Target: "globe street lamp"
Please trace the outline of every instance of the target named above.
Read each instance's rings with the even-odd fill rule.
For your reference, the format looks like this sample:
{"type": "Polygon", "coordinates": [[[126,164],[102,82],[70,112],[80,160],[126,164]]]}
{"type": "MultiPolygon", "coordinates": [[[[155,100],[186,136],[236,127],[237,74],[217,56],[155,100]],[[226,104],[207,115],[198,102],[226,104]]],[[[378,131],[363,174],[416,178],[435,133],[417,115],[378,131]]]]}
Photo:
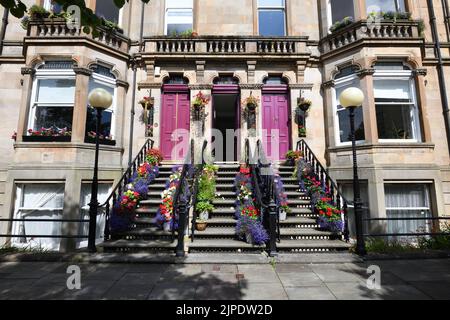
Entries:
{"type": "Polygon", "coordinates": [[[364,93],[359,89],[354,86],[343,91],[339,98],[341,106],[349,110],[351,131],[351,135],[353,156],[353,179],[354,201],[354,209],[356,225],[356,233],[357,241],[356,252],[360,255],[365,255],[366,251],[363,230],[363,219],[362,204],[360,194],[360,186],[358,172],[355,132],[355,109],[362,106],[364,99],[364,93]]]}
{"type": "Polygon", "coordinates": [[[112,105],[113,98],[111,94],[104,89],[98,88],[91,91],[88,97],[88,99],[90,106],[96,109],[97,119],[96,126],[95,149],[95,157],[94,172],[92,184],[89,217],[88,251],[91,253],[96,253],[96,222],[99,204],[98,201],[98,169],[99,147],[99,133],[101,125],[102,112],[107,109],[112,105]]]}

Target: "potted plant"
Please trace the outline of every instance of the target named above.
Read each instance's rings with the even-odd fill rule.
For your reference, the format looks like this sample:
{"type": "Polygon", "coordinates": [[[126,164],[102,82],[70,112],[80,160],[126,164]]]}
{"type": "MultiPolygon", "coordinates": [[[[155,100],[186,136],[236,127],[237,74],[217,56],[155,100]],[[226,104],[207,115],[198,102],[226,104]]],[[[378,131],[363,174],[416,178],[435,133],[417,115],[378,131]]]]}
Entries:
{"type": "Polygon", "coordinates": [[[200,91],[197,95],[195,95],[192,105],[194,120],[197,121],[201,120],[202,116],[201,116],[204,111],[205,107],[209,102],[210,98],[205,95],[200,91]]]}
{"type": "Polygon", "coordinates": [[[44,8],[44,7],[37,5],[32,5],[28,10],[29,16],[30,14],[31,19],[44,19],[49,17],[51,13],[44,8]]]}
{"type": "Polygon", "coordinates": [[[312,104],[312,102],[310,100],[306,99],[303,97],[299,98],[298,99],[297,104],[298,108],[304,112],[307,112],[310,108],[312,104]]]}
{"type": "Polygon", "coordinates": [[[319,216],[317,220],[318,224],[321,229],[329,231],[335,234],[338,234],[344,231],[344,223],[342,219],[342,211],[337,208],[331,204],[332,199],[326,196],[322,196],[317,202],[315,209],[319,216]]]}
{"type": "Polygon", "coordinates": [[[302,157],[302,153],[300,151],[296,151],[290,150],[286,153],[285,158],[286,156],[286,165],[290,166],[294,166],[296,161],[302,157]]]}
{"type": "Polygon", "coordinates": [[[206,230],[207,226],[207,221],[199,218],[199,219],[196,220],[196,230],[201,232],[206,230]]]}
{"type": "Polygon", "coordinates": [[[299,137],[304,138],[307,136],[307,132],[305,127],[301,125],[298,128],[299,133],[299,137]]]}
{"type": "Polygon", "coordinates": [[[196,204],[196,210],[199,214],[199,218],[202,220],[208,220],[209,218],[209,213],[213,211],[214,210],[214,206],[210,203],[206,201],[202,201],[196,204]]]}

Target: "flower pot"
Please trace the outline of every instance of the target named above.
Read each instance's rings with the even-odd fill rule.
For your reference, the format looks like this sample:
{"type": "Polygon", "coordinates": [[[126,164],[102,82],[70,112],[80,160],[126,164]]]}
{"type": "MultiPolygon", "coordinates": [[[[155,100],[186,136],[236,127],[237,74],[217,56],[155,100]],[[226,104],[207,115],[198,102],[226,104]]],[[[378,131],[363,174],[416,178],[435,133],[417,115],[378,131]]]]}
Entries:
{"type": "Polygon", "coordinates": [[[209,212],[207,211],[203,212],[202,211],[199,215],[199,217],[200,219],[206,221],[204,220],[209,220],[209,212]]]}
{"type": "Polygon", "coordinates": [[[303,112],[307,112],[309,109],[311,105],[307,103],[301,103],[303,104],[299,104],[298,106],[303,112]]]}
{"type": "Polygon", "coordinates": [[[166,232],[170,232],[172,228],[171,227],[172,222],[171,221],[163,223],[163,230],[166,232]]]}
{"type": "Polygon", "coordinates": [[[299,133],[299,137],[302,138],[306,138],[307,137],[306,133],[299,133]]]}
{"type": "Polygon", "coordinates": [[[247,105],[247,109],[250,111],[255,111],[257,106],[256,104],[250,103],[248,104],[247,105]]]}
{"type": "Polygon", "coordinates": [[[202,232],[200,231],[205,231],[207,227],[207,222],[196,222],[196,230],[202,232]]]}
{"type": "Polygon", "coordinates": [[[284,210],[280,210],[279,216],[279,220],[282,221],[286,221],[287,219],[287,212],[284,210]]]}
{"type": "Polygon", "coordinates": [[[23,141],[26,142],[71,142],[71,136],[23,136],[23,141]]]}
{"type": "Polygon", "coordinates": [[[286,165],[289,166],[294,166],[295,164],[295,159],[289,158],[287,159],[286,160],[286,165]]]}

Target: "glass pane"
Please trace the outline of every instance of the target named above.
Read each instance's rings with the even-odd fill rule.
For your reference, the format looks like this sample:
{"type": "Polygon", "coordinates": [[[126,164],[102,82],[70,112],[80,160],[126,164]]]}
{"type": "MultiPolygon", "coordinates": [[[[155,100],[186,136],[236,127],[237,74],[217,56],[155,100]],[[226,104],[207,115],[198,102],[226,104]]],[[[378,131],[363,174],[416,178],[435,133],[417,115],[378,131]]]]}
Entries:
{"type": "Polygon", "coordinates": [[[354,17],[354,8],[353,1],[349,0],[331,0],[332,24],[343,19],[346,17],[354,17]]]}
{"type": "Polygon", "coordinates": [[[54,209],[63,208],[64,202],[64,184],[28,184],[23,186],[23,201],[20,207],[27,208],[50,208],[54,209]]]}
{"type": "Polygon", "coordinates": [[[166,0],[166,7],[169,8],[192,8],[193,6],[193,0],[166,0]]]}
{"type": "Polygon", "coordinates": [[[397,101],[410,102],[412,101],[411,88],[411,84],[410,80],[390,79],[383,79],[381,80],[374,80],[374,94],[376,99],[383,99],[383,101],[390,101],[394,102],[397,101]]]}
{"type": "Polygon", "coordinates": [[[167,35],[174,35],[182,33],[192,29],[192,24],[168,24],[167,27],[167,35]]]}
{"type": "Polygon", "coordinates": [[[380,139],[414,139],[415,135],[413,123],[415,123],[414,118],[413,106],[409,105],[377,105],[376,107],[378,134],[380,139]]]}
{"type": "MultiPolygon", "coordinates": [[[[99,131],[100,135],[104,137],[109,137],[111,134],[112,116],[112,112],[110,111],[106,111],[102,112],[102,118],[101,125],[99,131]]],[[[86,133],[91,132],[96,132],[96,120],[97,122],[96,110],[93,108],[87,107],[87,112],[86,133]]]]}
{"type": "MultiPolygon", "coordinates": [[[[350,142],[351,140],[350,118],[349,114],[349,110],[345,109],[338,112],[339,124],[339,133],[341,142],[350,142]]],[[[356,141],[360,141],[365,140],[364,124],[363,119],[363,112],[362,108],[357,108],[355,111],[355,137],[356,141]]]]}
{"type": "Polygon", "coordinates": [[[36,101],[40,103],[69,103],[73,104],[75,96],[75,79],[47,79],[45,80],[38,80],[38,87],[36,101]]]}
{"type": "Polygon", "coordinates": [[[73,107],[36,107],[36,111],[34,125],[34,130],[39,130],[42,128],[55,128],[62,129],[67,128],[68,132],[72,130],[72,125],[73,107]]]}
{"type": "Polygon", "coordinates": [[[376,70],[387,70],[391,71],[396,70],[411,70],[407,66],[400,62],[386,61],[383,61],[375,63],[374,68],[376,70]]]}
{"type": "Polygon", "coordinates": [[[258,7],[283,7],[284,9],[284,0],[259,0],[258,3],[258,7]]]}
{"type": "MultiPolygon", "coordinates": [[[[339,186],[342,192],[343,197],[350,203],[347,210],[350,236],[355,238],[356,234],[356,229],[354,211],[354,207],[353,205],[354,201],[353,184],[347,182],[343,183],[339,183],[339,186]]],[[[362,204],[364,219],[370,218],[369,204],[368,189],[368,183],[365,181],[360,181],[360,193],[362,204]]],[[[364,221],[364,233],[369,229],[369,223],[366,221],[364,221]]]]}
{"type": "Polygon", "coordinates": [[[96,8],[95,12],[97,16],[102,17],[107,20],[111,21],[117,24],[119,23],[119,13],[120,9],[115,5],[113,0],[103,0],[101,1],[97,1],[96,4],[96,8]]]}
{"type": "Polygon", "coordinates": [[[373,12],[397,12],[395,11],[404,12],[405,10],[405,4],[404,0],[366,0],[366,5],[367,13],[369,14],[373,12]]]}
{"type": "Polygon", "coordinates": [[[114,97],[114,88],[110,86],[107,86],[92,79],[91,80],[89,83],[89,92],[90,92],[95,89],[99,88],[103,89],[107,91],[114,97]]]}
{"type": "Polygon", "coordinates": [[[259,10],[259,35],[264,36],[285,36],[285,19],[284,10],[259,10]]]}

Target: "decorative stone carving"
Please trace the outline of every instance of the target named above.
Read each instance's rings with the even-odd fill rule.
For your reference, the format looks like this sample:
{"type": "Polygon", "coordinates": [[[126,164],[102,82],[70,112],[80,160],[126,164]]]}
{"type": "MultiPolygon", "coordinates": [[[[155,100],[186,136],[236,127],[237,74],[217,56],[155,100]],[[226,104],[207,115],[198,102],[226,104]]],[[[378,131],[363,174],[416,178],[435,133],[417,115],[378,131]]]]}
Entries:
{"type": "Polygon", "coordinates": [[[21,74],[24,75],[34,75],[35,71],[35,69],[34,68],[26,67],[22,67],[21,70],[21,74]]]}
{"type": "Polygon", "coordinates": [[[249,83],[243,83],[239,85],[241,89],[246,90],[258,90],[262,88],[263,86],[263,84],[249,83]]]}
{"type": "Polygon", "coordinates": [[[202,83],[204,82],[205,68],[206,61],[196,61],[196,78],[197,82],[202,83]]]}
{"type": "Polygon", "coordinates": [[[126,81],[122,80],[116,80],[116,84],[120,87],[124,87],[126,91],[128,91],[129,85],[130,84],[126,81]]]}
{"type": "Polygon", "coordinates": [[[80,75],[84,75],[90,77],[92,75],[93,71],[87,68],[79,67],[74,67],[73,70],[75,73],[75,74],[80,75]]]}
{"type": "Polygon", "coordinates": [[[366,68],[368,69],[362,69],[356,72],[356,75],[360,78],[364,78],[366,76],[373,75],[375,73],[375,69],[371,68],[366,68]]]}
{"type": "Polygon", "coordinates": [[[322,83],[321,87],[323,88],[321,89],[327,89],[335,86],[335,80],[331,80],[327,81],[323,83],[322,83]]]}
{"type": "Polygon", "coordinates": [[[428,72],[428,70],[424,68],[419,68],[421,69],[417,69],[413,70],[413,74],[416,76],[426,76],[428,72]]]}
{"type": "Polygon", "coordinates": [[[192,90],[211,90],[213,86],[214,85],[208,84],[193,84],[188,87],[192,90]]]}

